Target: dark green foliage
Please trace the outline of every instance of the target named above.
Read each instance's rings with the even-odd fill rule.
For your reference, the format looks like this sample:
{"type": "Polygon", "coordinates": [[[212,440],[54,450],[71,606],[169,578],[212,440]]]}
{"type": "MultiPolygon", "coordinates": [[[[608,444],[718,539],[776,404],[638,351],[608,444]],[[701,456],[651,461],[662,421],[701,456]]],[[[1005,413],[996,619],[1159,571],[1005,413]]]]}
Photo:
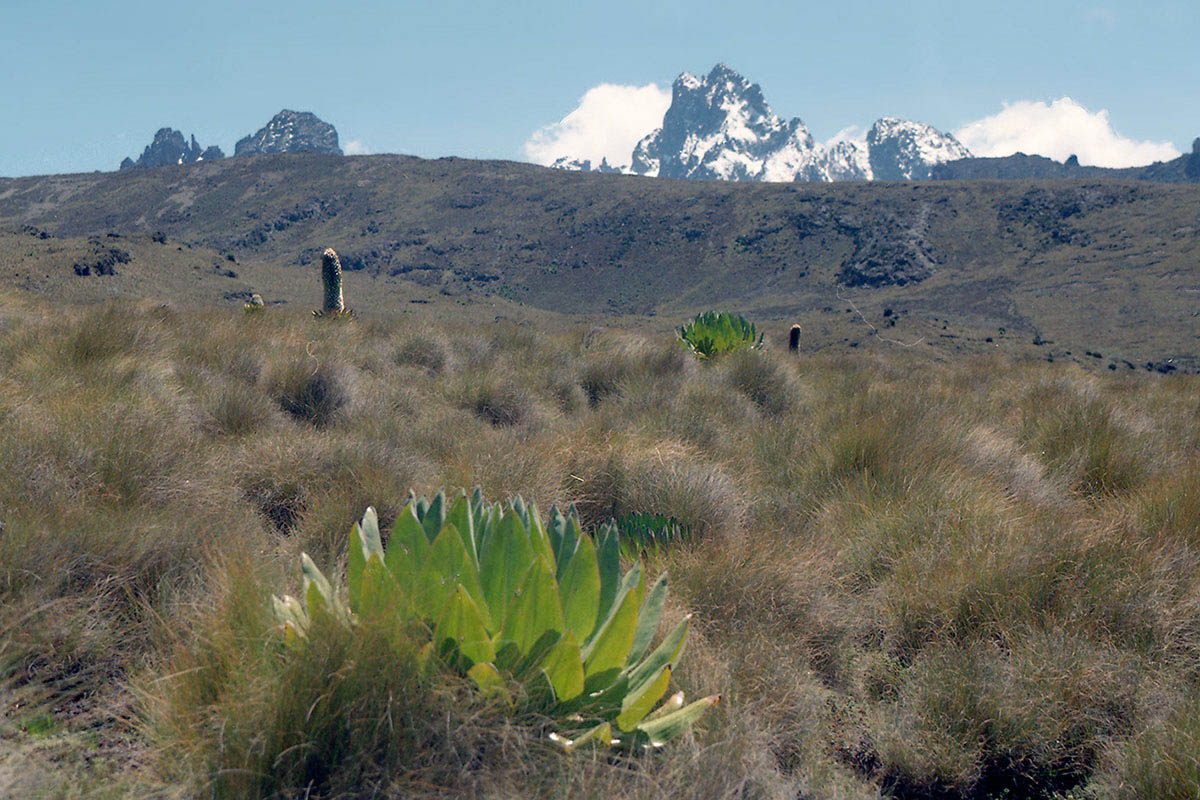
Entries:
{"type": "Polygon", "coordinates": [[[622,545],[625,551],[635,553],[641,550],[654,550],[664,545],[687,542],[691,540],[690,532],[686,526],[673,517],[658,513],[648,512],[631,512],[622,515],[614,521],[622,535],[622,545]]]}
{"type": "Polygon", "coordinates": [[[679,329],[679,336],[700,358],[707,358],[742,349],[760,349],[763,343],[763,335],[757,332],[754,325],[740,315],[727,312],[708,311],[698,314],[695,319],[679,329]]]}

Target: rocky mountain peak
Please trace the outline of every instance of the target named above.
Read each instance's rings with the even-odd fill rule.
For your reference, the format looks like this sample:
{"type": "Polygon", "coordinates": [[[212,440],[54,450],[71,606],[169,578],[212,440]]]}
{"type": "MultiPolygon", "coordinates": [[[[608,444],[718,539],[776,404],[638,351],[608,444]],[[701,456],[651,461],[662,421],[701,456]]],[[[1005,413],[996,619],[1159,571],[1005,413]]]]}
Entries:
{"type": "Polygon", "coordinates": [[[632,172],[660,177],[735,180],[762,180],[765,170],[774,174],[804,168],[811,159],[814,143],[810,134],[798,118],[786,122],[776,115],[766,102],[760,87],[723,64],[717,64],[704,79],[685,72],[673,82],[672,103],[664,116],[662,127],[645,137],[635,148],[632,158],[632,172]]]}
{"type": "Polygon", "coordinates": [[[343,155],[338,143],[338,135],[335,127],[321,120],[310,112],[300,112],[284,109],[277,114],[259,131],[238,141],[235,147],[235,156],[267,154],[307,151],[343,155]]]}
{"type": "Polygon", "coordinates": [[[145,148],[142,154],[136,161],[127,157],[121,162],[120,169],[147,168],[191,163],[203,160],[212,160],[225,157],[220,148],[216,146],[201,148],[194,135],[190,136],[190,143],[184,139],[182,132],[164,126],[157,131],[150,145],[145,148]]]}
{"type": "MultiPolygon", "coordinates": [[[[718,63],[703,78],[685,71],[672,84],[672,101],[659,128],[646,136],[635,146],[629,171],[641,175],[674,178],[763,181],[817,181],[929,179],[934,165],[971,156],[954,137],[922,123],[890,118],[877,120],[865,140],[841,140],[818,144],[800,118],[783,119],[773,112],[760,87],[723,63],[718,63]]],[[[562,169],[601,171],[586,162],[566,156],[551,166],[562,169]]]]}
{"type": "Polygon", "coordinates": [[[889,117],[885,117],[876,121],[868,132],[866,141],[874,180],[928,180],[935,165],[950,161],[971,157],[971,153],[953,135],[939,131],[928,124],[889,117]]]}

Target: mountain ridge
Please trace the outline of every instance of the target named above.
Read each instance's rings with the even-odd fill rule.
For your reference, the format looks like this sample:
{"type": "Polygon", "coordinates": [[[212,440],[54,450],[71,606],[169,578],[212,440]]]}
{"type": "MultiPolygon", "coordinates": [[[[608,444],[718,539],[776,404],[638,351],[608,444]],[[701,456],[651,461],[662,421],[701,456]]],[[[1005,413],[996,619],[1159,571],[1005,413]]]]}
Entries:
{"type": "Polygon", "coordinates": [[[492,302],[593,319],[635,315],[675,320],[712,306],[736,310],[759,320],[800,321],[811,348],[868,346],[880,336],[933,348],[930,353],[1015,348],[1039,357],[1074,358],[1086,350],[1133,363],[1199,364],[1194,323],[1200,312],[1200,198],[1191,186],[1109,179],[799,183],[697,181],[567,172],[516,162],[291,153],[226,159],[121,172],[0,180],[0,228],[37,227],[51,238],[22,237],[0,272],[0,283],[54,296],[88,294],[98,299],[123,294],[241,304],[254,292],[271,302],[314,303],[321,250],[330,245],[341,254],[349,295],[360,313],[395,315],[411,300],[450,304],[492,302]],[[79,258],[93,258],[90,239],[107,242],[111,235],[149,244],[127,247],[134,261],[80,277],[58,243],[83,236],[79,258]],[[46,251],[31,262],[20,255],[35,246],[46,251]],[[849,298],[872,328],[850,310],[849,298]]]}
{"type": "Polygon", "coordinates": [[[611,165],[606,158],[601,166],[567,154],[548,166],[567,171],[619,172],[653,177],[758,182],[808,182],[991,179],[1092,178],[1136,179],[1160,182],[1200,182],[1200,138],[1193,144],[1193,152],[1171,161],[1127,168],[1083,167],[1074,156],[1063,162],[1021,152],[1005,157],[977,157],[952,135],[925,123],[891,117],[878,118],[860,139],[817,142],[799,117],[783,120],[767,105],[762,88],[720,62],[703,78],[684,71],[673,83],[671,101],[661,126],[636,143],[627,165],[611,165]]]}
{"type": "MultiPolygon", "coordinates": [[[[341,155],[336,128],[320,119],[311,112],[297,112],[284,108],[256,132],[240,139],[235,146],[234,156],[240,156],[309,151],[341,155]]],[[[157,131],[152,141],[136,161],[128,157],[121,162],[119,170],[151,168],[192,163],[203,160],[213,160],[226,157],[220,147],[214,145],[202,150],[193,134],[189,146],[181,132],[165,126],[157,131]]]]}
{"type": "MultiPolygon", "coordinates": [[[[922,123],[885,117],[876,121],[861,141],[842,140],[819,144],[799,116],[786,120],[778,116],[766,101],[761,87],[721,62],[702,78],[685,71],[672,84],[672,99],[660,127],[646,135],[634,146],[628,167],[616,167],[619,171],[651,177],[766,182],[814,182],[929,179],[933,165],[971,155],[953,136],[922,123]]],[[[565,156],[550,166],[577,171],[604,171],[583,160],[565,156]]]]}

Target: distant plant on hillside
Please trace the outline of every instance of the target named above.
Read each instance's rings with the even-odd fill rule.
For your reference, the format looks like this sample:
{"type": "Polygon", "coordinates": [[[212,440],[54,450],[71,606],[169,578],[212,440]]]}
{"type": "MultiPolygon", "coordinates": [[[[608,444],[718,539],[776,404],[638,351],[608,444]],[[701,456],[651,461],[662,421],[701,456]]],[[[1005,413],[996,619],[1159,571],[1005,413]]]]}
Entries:
{"type": "Polygon", "coordinates": [[[621,534],[623,549],[634,553],[646,549],[652,550],[664,544],[688,541],[691,537],[688,528],[673,517],[651,512],[631,512],[616,518],[615,523],[621,534]]]}
{"type": "Polygon", "coordinates": [[[313,311],[315,317],[353,317],[353,312],[344,307],[342,288],[342,270],[340,260],[336,252],[331,248],[326,248],[322,256],[322,279],[324,291],[324,303],[321,311],[313,311]]]}
{"type": "Polygon", "coordinates": [[[370,507],[350,535],[347,578],[348,602],[343,602],[307,554],[302,556],[304,583],[303,601],[288,596],[274,599],[275,612],[290,645],[303,646],[318,614],[354,627],[359,618],[383,613],[423,622],[432,637],[422,652],[424,658],[438,657],[470,677],[484,694],[513,702],[507,684],[514,679],[524,684],[531,709],[552,715],[573,738],[554,733],[551,738],[569,751],[586,742],[656,747],[687,728],[720,698],[714,695],[685,706],[681,692],[660,703],[685,644],[688,625],[686,618],[651,650],[667,593],[665,573],[647,589],[640,560],[622,577],[618,528],[609,524],[593,539],[581,531],[576,515],[553,510],[546,525],[534,505],[517,498],[504,505],[485,503],[478,489],[470,499],[463,495],[449,505],[441,492],[432,499],[410,500],[393,526],[385,552],[375,511],[370,507]]]}
{"type": "Polygon", "coordinates": [[[698,314],[694,319],[680,329],[679,336],[700,358],[707,358],[742,349],[760,349],[763,344],[763,336],[756,331],[755,326],[740,315],[727,312],[708,311],[698,314]]]}

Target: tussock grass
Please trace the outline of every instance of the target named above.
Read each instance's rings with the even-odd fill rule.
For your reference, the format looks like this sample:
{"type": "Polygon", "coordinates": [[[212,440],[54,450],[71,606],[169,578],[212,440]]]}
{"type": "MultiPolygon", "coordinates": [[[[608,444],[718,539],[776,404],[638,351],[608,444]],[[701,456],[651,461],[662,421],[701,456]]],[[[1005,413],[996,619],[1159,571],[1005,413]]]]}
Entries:
{"type": "Polygon", "coordinates": [[[552,333],[505,322],[462,328],[397,320],[332,325],[289,313],[183,313],[147,304],[57,310],[53,315],[6,301],[0,340],[0,629],[0,791],[32,796],[381,797],[396,796],[577,797],[1195,797],[1200,790],[1196,760],[1200,659],[1200,382],[1188,376],[1093,376],[1070,366],[985,359],[933,364],[914,351],[832,358],[751,351],[703,364],[670,339],[603,331],[552,333]],[[519,493],[543,505],[575,503],[588,523],[632,513],[661,514],[687,526],[687,542],[653,548],[650,568],[670,571],[674,619],[693,613],[690,648],[673,680],[691,694],[723,692],[727,701],[690,737],[653,756],[603,754],[563,757],[546,743],[542,720],[514,718],[444,675],[419,670],[406,632],[385,626],[352,638],[330,630],[303,657],[286,657],[270,624],[267,596],[296,589],[295,558],[305,549],[334,577],[344,568],[346,530],[370,503],[387,525],[409,493],[478,485],[492,498],[519,493]]]}

